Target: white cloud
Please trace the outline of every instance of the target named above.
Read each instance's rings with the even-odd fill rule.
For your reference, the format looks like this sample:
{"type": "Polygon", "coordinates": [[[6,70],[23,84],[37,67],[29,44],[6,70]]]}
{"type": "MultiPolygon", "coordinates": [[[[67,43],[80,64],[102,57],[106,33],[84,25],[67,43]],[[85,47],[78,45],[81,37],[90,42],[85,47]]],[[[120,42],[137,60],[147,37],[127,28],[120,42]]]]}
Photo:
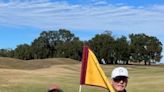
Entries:
{"type": "Polygon", "coordinates": [[[53,29],[64,28],[80,30],[101,30],[103,31],[107,29],[112,30],[117,30],[131,32],[138,32],[157,33],[164,34],[163,29],[164,31],[164,17],[163,19],[164,13],[164,5],[154,5],[146,7],[138,7],[126,6],[122,4],[120,5],[115,5],[107,4],[105,1],[97,0],[95,2],[93,5],[89,4],[90,5],[79,5],[81,4],[72,5],[65,2],[49,2],[48,0],[30,1],[22,2],[18,1],[12,1],[7,3],[1,2],[0,5],[0,25],[13,26],[26,26],[38,28],[43,29],[53,29]],[[157,30],[159,32],[154,32],[157,30]]]}
{"type": "Polygon", "coordinates": [[[107,5],[107,3],[108,2],[104,1],[100,0],[102,1],[97,1],[93,4],[96,5],[107,5]]]}

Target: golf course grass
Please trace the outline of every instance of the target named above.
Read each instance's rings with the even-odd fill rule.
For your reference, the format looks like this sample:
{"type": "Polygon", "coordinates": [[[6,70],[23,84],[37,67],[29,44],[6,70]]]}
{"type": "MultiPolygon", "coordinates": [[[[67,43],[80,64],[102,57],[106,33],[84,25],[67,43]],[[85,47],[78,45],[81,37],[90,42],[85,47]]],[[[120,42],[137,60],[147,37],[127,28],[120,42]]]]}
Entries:
{"type": "MultiPolygon", "coordinates": [[[[63,87],[64,92],[78,92],[79,90],[80,71],[81,65],[79,62],[69,59],[64,59],[60,58],[54,59],[47,59],[35,61],[21,61],[12,59],[8,59],[4,58],[0,60],[0,92],[47,92],[48,87],[53,84],[57,84],[61,86],[62,89],[63,87]],[[16,65],[12,62],[17,62],[16,65]],[[56,61],[57,63],[53,62],[56,61]],[[7,65],[4,64],[9,64],[7,65]]],[[[126,67],[129,71],[129,80],[128,84],[127,89],[128,92],[164,92],[164,65],[145,66],[141,65],[101,65],[105,73],[109,78],[110,80],[110,74],[113,68],[120,66],[126,67]]],[[[97,87],[83,85],[82,88],[82,92],[107,92],[105,89],[97,87]]]]}

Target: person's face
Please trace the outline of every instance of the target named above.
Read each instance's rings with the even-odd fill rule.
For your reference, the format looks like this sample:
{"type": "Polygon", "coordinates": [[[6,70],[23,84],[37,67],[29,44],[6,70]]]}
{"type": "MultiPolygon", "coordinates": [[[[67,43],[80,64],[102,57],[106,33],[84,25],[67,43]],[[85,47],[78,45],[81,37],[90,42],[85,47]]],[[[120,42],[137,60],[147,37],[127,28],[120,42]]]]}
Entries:
{"type": "Polygon", "coordinates": [[[123,76],[119,76],[117,77],[112,79],[111,82],[111,83],[114,88],[116,92],[123,92],[124,91],[126,87],[128,82],[128,78],[123,76]]]}

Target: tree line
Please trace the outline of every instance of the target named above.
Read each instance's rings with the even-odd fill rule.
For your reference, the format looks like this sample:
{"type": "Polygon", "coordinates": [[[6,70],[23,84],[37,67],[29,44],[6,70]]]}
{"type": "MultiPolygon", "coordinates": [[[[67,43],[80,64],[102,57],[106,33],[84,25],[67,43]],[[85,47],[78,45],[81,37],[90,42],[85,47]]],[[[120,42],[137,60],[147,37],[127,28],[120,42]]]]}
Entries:
{"type": "Polygon", "coordinates": [[[33,40],[33,41],[30,45],[28,44],[23,44],[17,45],[17,46],[14,50],[10,49],[0,49],[0,56],[3,57],[9,57],[21,59],[26,60],[36,59],[53,58],[61,57],[66,58],[71,58],[77,60],[81,60],[82,56],[82,48],[84,44],[89,46],[93,51],[97,57],[99,61],[104,60],[105,60],[105,63],[110,64],[129,64],[129,62],[139,63],[143,61],[145,65],[153,63],[160,62],[160,61],[162,57],[161,53],[162,51],[162,43],[157,38],[153,36],[149,36],[143,33],[137,34],[129,34],[129,37],[123,36],[117,38],[113,37],[111,32],[109,31],[105,31],[101,34],[96,34],[94,37],[87,41],[82,41],[67,29],[58,29],[60,30],[55,30],[45,31],[41,32],[39,37],[33,40]]]}

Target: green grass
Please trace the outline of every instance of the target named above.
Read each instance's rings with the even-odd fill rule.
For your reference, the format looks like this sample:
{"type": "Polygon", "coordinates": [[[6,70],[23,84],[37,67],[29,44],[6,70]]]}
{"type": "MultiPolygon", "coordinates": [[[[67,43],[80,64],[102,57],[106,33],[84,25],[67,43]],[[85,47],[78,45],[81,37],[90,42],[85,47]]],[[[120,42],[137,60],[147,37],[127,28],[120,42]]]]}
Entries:
{"type": "MultiPolygon", "coordinates": [[[[73,62],[75,62],[70,59],[63,59],[59,58],[57,59],[53,59],[37,60],[37,64],[33,64],[32,66],[33,61],[28,61],[29,65],[31,65],[28,70],[28,66],[21,63],[21,65],[19,60],[8,59],[13,62],[17,62],[17,65],[5,65],[5,63],[3,63],[3,65],[0,65],[1,66],[6,66],[0,68],[0,92],[47,92],[48,87],[52,84],[57,84],[61,86],[62,89],[63,87],[64,92],[78,92],[79,88],[80,72],[80,63],[74,63],[73,62]],[[48,62],[51,64],[44,65],[45,63],[43,62],[48,62]],[[15,67],[19,64],[19,68],[15,67]],[[57,63],[53,62],[56,61],[57,63]],[[67,63],[65,62],[70,61],[67,63]],[[72,63],[71,65],[70,62],[72,62],[72,63]]],[[[158,66],[142,66],[128,65],[124,65],[124,67],[127,67],[129,71],[129,77],[130,75],[129,82],[127,88],[127,92],[164,92],[164,65],[158,66]]],[[[100,88],[91,86],[87,86],[83,85],[82,88],[82,92],[108,92],[104,89],[100,88]]],[[[115,67],[119,66],[120,65],[114,66],[116,65],[102,65],[102,67],[108,77],[110,77],[111,70],[115,67]]],[[[10,63],[6,59],[2,60],[1,58],[1,64],[2,64],[3,61],[7,62],[7,64],[13,64],[11,63],[10,63]]]]}

